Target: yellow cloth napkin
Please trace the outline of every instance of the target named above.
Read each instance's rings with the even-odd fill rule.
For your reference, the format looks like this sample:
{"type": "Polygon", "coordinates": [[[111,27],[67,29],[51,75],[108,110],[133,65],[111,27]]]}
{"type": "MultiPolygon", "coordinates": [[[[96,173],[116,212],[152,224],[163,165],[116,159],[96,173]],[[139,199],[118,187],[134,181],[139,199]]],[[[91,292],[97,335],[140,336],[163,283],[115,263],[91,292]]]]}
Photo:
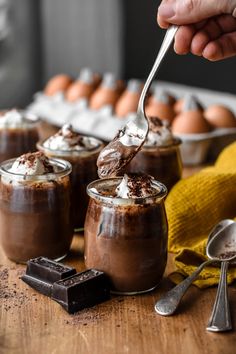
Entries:
{"type": "MultiPolygon", "coordinates": [[[[204,261],[207,259],[205,251],[207,238],[210,231],[217,223],[223,219],[230,218],[236,218],[236,142],[223,150],[213,167],[206,168],[194,175],[178,182],[171,190],[166,200],[166,208],[169,227],[169,241],[168,248],[170,252],[177,253],[175,258],[176,272],[170,274],[171,280],[177,283],[190,274],[204,261]]],[[[217,284],[219,280],[220,268],[216,266],[207,266],[201,273],[197,280],[194,284],[201,288],[217,284]]],[[[236,279],[236,267],[231,267],[228,272],[228,282],[231,283],[236,279]]]]}

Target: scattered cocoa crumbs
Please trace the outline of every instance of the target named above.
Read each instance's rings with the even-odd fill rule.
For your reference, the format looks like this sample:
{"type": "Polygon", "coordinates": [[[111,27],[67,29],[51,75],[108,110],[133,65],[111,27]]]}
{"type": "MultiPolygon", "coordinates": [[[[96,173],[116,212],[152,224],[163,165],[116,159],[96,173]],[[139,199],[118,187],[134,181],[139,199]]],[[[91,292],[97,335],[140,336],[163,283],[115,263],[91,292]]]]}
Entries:
{"type": "Polygon", "coordinates": [[[0,272],[0,280],[3,281],[8,279],[9,273],[8,269],[6,268],[1,271],[0,272]]]}
{"type": "MultiPolygon", "coordinates": [[[[9,311],[10,309],[17,308],[15,307],[20,308],[25,302],[28,299],[24,292],[18,290],[17,285],[16,283],[11,283],[9,279],[9,273],[9,269],[0,267],[0,301],[3,306],[4,311],[9,311]]],[[[11,272],[13,270],[11,269],[10,269],[11,272]]]]}
{"type": "Polygon", "coordinates": [[[86,326],[90,324],[97,324],[98,321],[107,319],[109,316],[108,312],[106,311],[103,312],[98,310],[97,305],[96,307],[88,309],[85,309],[73,315],[70,315],[70,318],[64,321],[68,325],[74,325],[72,326],[81,325],[86,326]]]}
{"type": "Polygon", "coordinates": [[[25,272],[25,270],[23,269],[18,269],[17,271],[17,275],[20,280],[21,278],[25,272]]]}

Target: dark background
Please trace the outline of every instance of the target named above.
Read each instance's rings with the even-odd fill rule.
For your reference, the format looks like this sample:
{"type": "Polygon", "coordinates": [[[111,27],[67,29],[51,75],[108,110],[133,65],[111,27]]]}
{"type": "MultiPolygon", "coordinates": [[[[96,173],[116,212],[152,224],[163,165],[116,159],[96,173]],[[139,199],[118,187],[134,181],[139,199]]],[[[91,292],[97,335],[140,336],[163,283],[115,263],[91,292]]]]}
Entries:
{"type": "MultiPolygon", "coordinates": [[[[16,0],[0,0],[0,33],[1,31],[1,15],[6,13],[9,30],[6,36],[0,39],[0,81],[1,87],[0,104],[1,108],[27,105],[32,99],[33,93],[41,89],[52,75],[63,72],[76,77],[82,67],[88,67],[102,73],[110,71],[125,79],[134,78],[145,79],[152,65],[165,32],[158,27],[156,21],[157,8],[160,1],[148,0],[16,0]]],[[[190,55],[178,56],[172,51],[165,60],[158,75],[159,79],[222,91],[236,93],[236,85],[234,81],[234,70],[236,62],[236,58],[229,59],[216,63],[208,62],[201,58],[190,55]]]]}
{"type": "MultiPolygon", "coordinates": [[[[125,45],[124,58],[124,74],[126,78],[133,77],[138,77],[142,78],[146,76],[149,70],[152,65],[164,34],[164,31],[157,27],[156,18],[157,7],[160,1],[130,0],[127,1],[123,0],[123,4],[125,17],[125,35],[124,39],[125,45]]],[[[236,93],[236,84],[234,81],[234,76],[236,65],[236,58],[229,59],[219,62],[210,62],[202,58],[196,57],[192,55],[178,56],[172,51],[170,55],[166,58],[158,75],[159,79],[201,87],[204,87],[216,90],[236,93]]]]}

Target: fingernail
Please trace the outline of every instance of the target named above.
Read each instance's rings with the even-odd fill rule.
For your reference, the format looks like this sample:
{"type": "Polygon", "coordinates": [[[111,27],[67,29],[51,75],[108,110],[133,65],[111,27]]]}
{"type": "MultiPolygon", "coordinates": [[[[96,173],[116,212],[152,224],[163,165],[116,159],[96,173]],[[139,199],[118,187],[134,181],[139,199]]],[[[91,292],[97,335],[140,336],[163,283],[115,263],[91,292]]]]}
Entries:
{"type": "Polygon", "coordinates": [[[168,19],[172,18],[175,14],[175,10],[173,5],[167,4],[161,4],[159,7],[158,12],[159,16],[163,17],[164,19],[168,19]]]}

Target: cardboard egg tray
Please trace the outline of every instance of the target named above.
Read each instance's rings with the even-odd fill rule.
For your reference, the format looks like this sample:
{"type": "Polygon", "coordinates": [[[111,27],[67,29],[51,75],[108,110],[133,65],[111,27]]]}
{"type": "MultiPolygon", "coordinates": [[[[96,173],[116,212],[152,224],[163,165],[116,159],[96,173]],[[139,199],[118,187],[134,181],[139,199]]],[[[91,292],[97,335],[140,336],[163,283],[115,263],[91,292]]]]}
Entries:
{"type": "MultiPolygon", "coordinates": [[[[60,127],[65,123],[69,123],[73,124],[73,128],[80,133],[93,136],[101,139],[105,141],[110,141],[128,120],[133,118],[136,114],[131,114],[124,118],[119,118],[114,115],[111,106],[105,106],[101,109],[97,111],[88,110],[86,99],[73,103],[66,102],[62,93],[59,93],[52,97],[45,96],[41,91],[35,95],[34,100],[29,106],[27,110],[37,115],[50,124],[60,127]]],[[[201,164],[209,160],[214,160],[225,146],[236,140],[236,128],[225,128],[223,129],[216,129],[208,133],[198,134],[183,134],[177,136],[182,139],[181,152],[184,165],[196,165],[201,164]]],[[[212,104],[222,104],[229,108],[236,114],[236,96],[228,93],[219,92],[161,81],[157,81],[155,85],[167,91],[178,99],[182,97],[186,94],[194,94],[201,104],[206,107],[212,104]]]]}

